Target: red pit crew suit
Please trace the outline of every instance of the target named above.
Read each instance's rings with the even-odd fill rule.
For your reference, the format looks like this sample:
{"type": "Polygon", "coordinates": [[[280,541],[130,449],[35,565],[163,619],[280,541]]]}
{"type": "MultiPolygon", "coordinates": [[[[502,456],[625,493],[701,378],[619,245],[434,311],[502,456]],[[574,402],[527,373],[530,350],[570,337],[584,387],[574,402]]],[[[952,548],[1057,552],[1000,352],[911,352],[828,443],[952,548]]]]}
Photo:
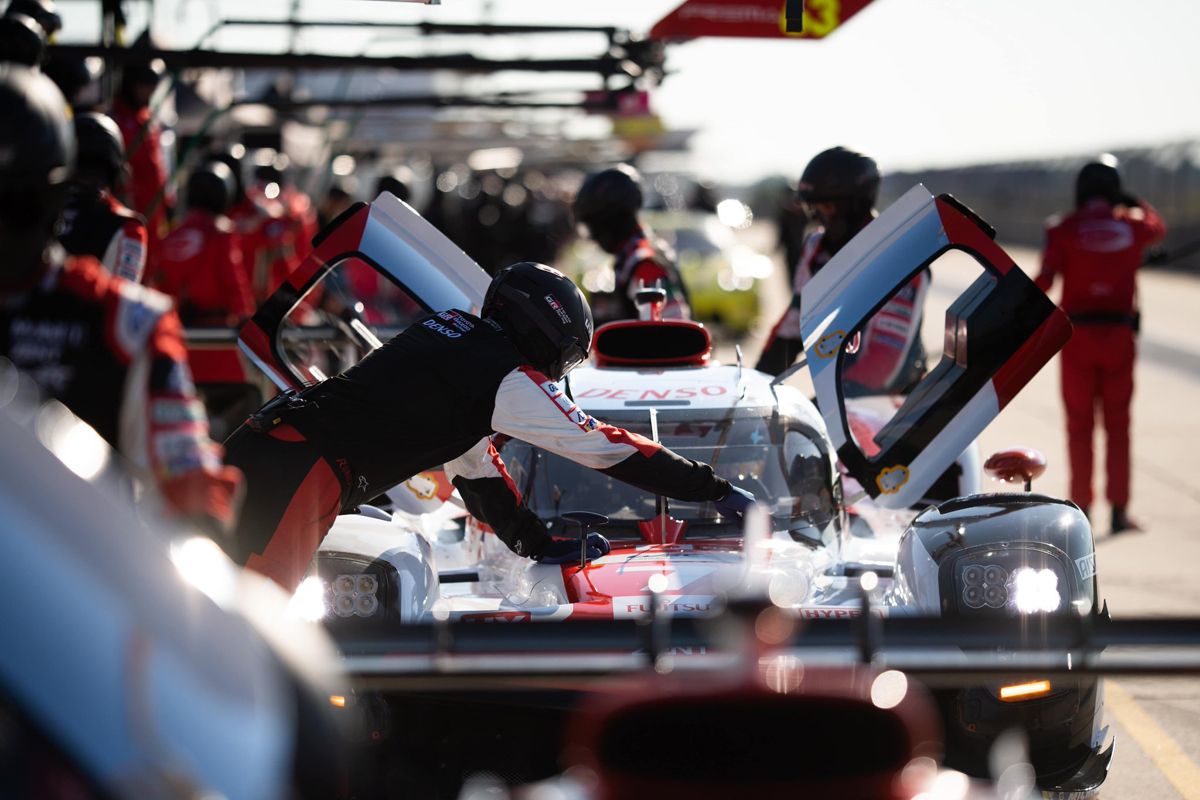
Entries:
{"type": "Polygon", "coordinates": [[[678,269],[672,258],[660,248],[639,228],[621,247],[614,261],[615,289],[610,293],[596,293],[591,299],[591,306],[596,326],[618,320],[639,318],[635,299],[637,292],[644,287],[652,288],[660,284],[667,293],[666,303],[663,309],[663,318],[688,319],[691,313],[688,296],[678,269]]]}
{"type": "Polygon", "coordinates": [[[58,238],[68,253],[78,256],[91,256],[97,259],[114,275],[136,283],[142,280],[146,262],[148,235],[146,224],[142,217],[122,204],[108,191],[76,185],[69,192],[62,218],[63,228],[58,238]]]}
{"type": "Polygon", "coordinates": [[[156,255],[152,281],[155,286],[175,298],[181,317],[186,325],[218,325],[235,324],[253,313],[255,307],[242,263],[241,246],[230,219],[201,210],[192,210],[182,224],[164,239],[156,255]]]}
{"type": "Polygon", "coordinates": [[[1129,430],[1136,348],[1136,272],[1143,261],[1144,249],[1162,239],[1167,230],[1161,218],[1149,204],[1141,200],[1138,206],[1112,205],[1098,197],[1048,229],[1041,271],[1035,282],[1044,292],[1050,288],[1056,276],[1062,275],[1061,306],[1071,319],[1075,330],[1061,353],[1061,387],[1067,419],[1071,500],[1085,508],[1092,502],[1093,440],[1096,406],[1101,407],[1106,437],[1107,500],[1116,508],[1128,505],[1130,490],[1130,451],[1129,430]]]}
{"type": "Polygon", "coordinates": [[[284,207],[276,200],[269,200],[259,194],[246,196],[230,210],[229,215],[235,226],[241,246],[242,269],[255,301],[261,302],[270,296],[296,265],[293,226],[284,215],[284,207]]]}
{"type": "Polygon", "coordinates": [[[711,467],[684,458],[652,441],[593,419],[566,396],[561,385],[528,366],[497,324],[458,310],[425,317],[345,372],[302,392],[300,406],[262,415],[269,429],[261,433],[244,424],[227,442],[228,462],[241,468],[247,477],[247,496],[232,557],[294,591],[337,514],[379,495],[421,471],[443,464],[472,514],[485,521],[515,553],[536,558],[550,540],[545,527],[524,504],[489,437],[496,431],[526,441],[651,492],[691,501],[715,501],[731,491],[728,482],[714,475],[711,467]]]}
{"type": "Polygon", "coordinates": [[[118,98],[113,103],[111,116],[121,129],[131,173],[128,198],[134,210],[146,218],[153,247],[168,231],[168,212],[172,204],[166,188],[168,174],[164,161],[161,140],[161,124],[153,118],[149,107],[134,108],[118,98]]]}
{"type": "Polygon", "coordinates": [[[0,353],[99,433],[148,484],[156,484],[169,509],[218,533],[232,527],[240,478],[236,470],[221,464],[220,448],[209,439],[207,418],[192,384],[179,320],[167,296],[108,274],[93,258],[70,258],[49,267],[32,287],[0,289],[0,353]]]}
{"type": "MultiPolygon", "coordinates": [[[[846,364],[842,372],[842,380],[848,396],[902,392],[923,374],[925,356],[920,334],[924,303],[929,283],[929,274],[925,270],[898,292],[870,319],[861,334],[857,351],[846,355],[846,364]]],[[[822,248],[822,231],[818,230],[806,237],[793,283],[793,297],[785,313],[773,329],[756,368],[776,375],[787,369],[804,350],[801,328],[801,294],[805,284],[835,255],[822,248]]]]}

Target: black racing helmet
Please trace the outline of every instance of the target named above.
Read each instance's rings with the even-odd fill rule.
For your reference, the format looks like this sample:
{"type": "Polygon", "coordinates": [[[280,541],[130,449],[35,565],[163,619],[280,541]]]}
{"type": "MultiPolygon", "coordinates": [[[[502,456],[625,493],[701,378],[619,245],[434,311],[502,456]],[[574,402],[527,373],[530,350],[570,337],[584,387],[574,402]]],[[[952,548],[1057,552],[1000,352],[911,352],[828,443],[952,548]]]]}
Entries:
{"type": "Polygon", "coordinates": [[[229,169],[234,183],[234,203],[239,202],[245,195],[246,189],[243,168],[245,153],[244,147],[238,143],[228,147],[215,150],[208,156],[207,160],[222,163],[229,169]]]}
{"type": "Polygon", "coordinates": [[[51,239],[65,200],[66,186],[75,159],[75,141],[64,98],[53,82],[36,70],[16,64],[0,64],[0,216],[0,250],[6,262],[24,270],[40,262],[42,252],[51,239]]]}
{"type": "Polygon", "coordinates": [[[591,237],[607,250],[620,244],[619,240],[626,236],[637,225],[637,215],[644,201],[641,178],[637,170],[628,164],[620,164],[614,167],[590,174],[584,180],[572,205],[572,211],[576,222],[586,226],[591,237]]]}
{"type": "Polygon", "coordinates": [[[33,18],[21,13],[9,13],[0,18],[0,62],[15,63],[31,67],[35,67],[41,64],[45,49],[45,36],[43,30],[33,18]]]}
{"type": "Polygon", "coordinates": [[[818,217],[825,230],[823,245],[826,250],[835,252],[872,219],[880,185],[880,172],[875,160],[861,153],[839,146],[820,152],[808,163],[798,183],[797,196],[809,209],[810,216],[818,217]],[[814,214],[813,205],[831,202],[834,206],[833,214],[814,214]]]}
{"type": "Polygon", "coordinates": [[[76,115],[74,121],[74,128],[78,150],[76,171],[88,170],[96,172],[106,177],[110,185],[114,184],[124,168],[126,157],[123,136],[116,122],[105,114],[93,112],[76,115]]]}
{"type": "Polygon", "coordinates": [[[797,194],[805,203],[831,202],[851,202],[870,208],[876,203],[880,181],[880,172],[875,160],[859,152],[839,146],[820,152],[808,163],[799,181],[797,194]]]}
{"type": "Polygon", "coordinates": [[[1076,206],[1080,207],[1093,198],[1102,198],[1111,203],[1117,203],[1123,195],[1121,181],[1118,169],[1118,160],[1110,154],[1104,154],[1084,165],[1077,176],[1075,185],[1076,199],[1076,206]]]}
{"type": "Polygon", "coordinates": [[[189,209],[201,209],[216,215],[225,214],[233,204],[235,199],[236,184],[232,172],[226,164],[220,161],[208,161],[199,165],[191,174],[186,185],[186,202],[189,209]]]}
{"type": "Polygon", "coordinates": [[[593,333],[593,319],[589,303],[577,286],[567,277],[553,268],[533,262],[521,262],[502,269],[491,282],[483,302],[481,316],[496,319],[509,334],[517,348],[531,365],[552,379],[560,380],[574,367],[586,360],[589,355],[593,333]]]}
{"type": "Polygon", "coordinates": [[[32,18],[42,29],[47,40],[62,29],[62,18],[57,12],[56,6],[53,0],[12,0],[6,10],[4,15],[22,14],[32,18]]]}

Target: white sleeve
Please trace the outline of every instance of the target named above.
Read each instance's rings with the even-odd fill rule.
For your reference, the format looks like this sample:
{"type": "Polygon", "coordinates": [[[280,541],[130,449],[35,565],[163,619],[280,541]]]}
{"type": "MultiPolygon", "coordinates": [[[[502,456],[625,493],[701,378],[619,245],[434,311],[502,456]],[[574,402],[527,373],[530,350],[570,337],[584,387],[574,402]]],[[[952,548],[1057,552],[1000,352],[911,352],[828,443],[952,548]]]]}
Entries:
{"type": "Polygon", "coordinates": [[[502,381],[498,389],[492,420],[493,429],[594,469],[613,467],[637,452],[649,458],[661,449],[660,445],[641,436],[596,420],[581,409],[565,394],[562,385],[531,368],[522,366],[509,373],[502,381]]]}
{"type": "Polygon", "coordinates": [[[490,437],[484,437],[474,446],[458,457],[444,464],[444,470],[448,478],[452,481],[456,476],[469,480],[504,477],[497,463],[498,455],[492,444],[490,437]]]}

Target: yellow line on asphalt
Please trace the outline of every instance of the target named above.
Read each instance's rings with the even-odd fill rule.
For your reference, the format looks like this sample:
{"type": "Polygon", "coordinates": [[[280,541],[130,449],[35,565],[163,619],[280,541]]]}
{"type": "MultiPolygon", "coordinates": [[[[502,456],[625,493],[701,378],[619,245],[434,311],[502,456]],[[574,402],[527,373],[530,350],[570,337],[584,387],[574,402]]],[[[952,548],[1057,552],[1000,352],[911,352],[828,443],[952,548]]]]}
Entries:
{"type": "Polygon", "coordinates": [[[1179,746],[1162,728],[1134,699],[1125,689],[1110,679],[1104,686],[1106,705],[1113,713],[1117,721],[1149,757],[1185,800],[1200,800],[1200,768],[1181,750],[1179,746]]]}

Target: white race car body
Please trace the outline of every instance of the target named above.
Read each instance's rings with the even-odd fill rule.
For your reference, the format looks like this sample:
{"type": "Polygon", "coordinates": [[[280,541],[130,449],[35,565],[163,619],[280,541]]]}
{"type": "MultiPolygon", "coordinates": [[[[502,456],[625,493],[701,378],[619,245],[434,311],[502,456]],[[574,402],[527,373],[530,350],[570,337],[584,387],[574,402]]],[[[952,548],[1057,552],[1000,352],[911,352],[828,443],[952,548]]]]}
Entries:
{"type": "MultiPolygon", "coordinates": [[[[956,496],[977,490],[979,466],[972,442],[993,417],[1063,344],[1070,332],[1065,317],[994,242],[988,226],[955,201],[915,187],[855,238],[805,288],[801,322],[816,404],[780,378],[710,359],[711,341],[702,326],[683,321],[616,322],[597,331],[592,364],[575,369],[565,382],[567,393],[585,412],[712,465],[718,474],[754,492],[760,502],[743,526],[721,518],[709,503],[679,503],[642,492],[513,439],[495,442],[528,506],[559,536],[581,535],[568,519],[572,511],[604,514],[612,552],[587,564],[541,565],[512,554],[486,527],[455,504],[444,475],[424,472],[390,491],[394,514],[371,510],[339,517],[314,560],[312,586],[326,601],[328,625],[456,619],[497,622],[640,617],[655,611],[678,616],[712,615],[732,596],[754,593],[803,617],[850,618],[861,614],[864,587],[879,613],[937,615],[1097,612],[1093,548],[1087,519],[1071,504],[1030,494],[956,496]],[[943,356],[906,397],[847,402],[841,388],[846,346],[887,300],[949,248],[968,252],[984,270],[947,312],[943,356]],[[961,475],[948,493],[941,478],[958,459],[961,475]]],[[[283,317],[340,261],[356,256],[388,275],[430,311],[479,308],[487,279],[407,206],[384,194],[327,232],[311,258],[243,330],[243,346],[284,386],[299,387],[309,375],[287,361],[278,336],[283,317]]],[[[1106,764],[1095,680],[1079,682],[1048,707],[1012,709],[987,688],[958,716],[967,750],[1032,713],[1045,741],[1032,744],[1043,785],[1071,788],[1096,782],[1096,763],[1106,764]],[[966,723],[968,712],[988,717],[966,723]]]]}

